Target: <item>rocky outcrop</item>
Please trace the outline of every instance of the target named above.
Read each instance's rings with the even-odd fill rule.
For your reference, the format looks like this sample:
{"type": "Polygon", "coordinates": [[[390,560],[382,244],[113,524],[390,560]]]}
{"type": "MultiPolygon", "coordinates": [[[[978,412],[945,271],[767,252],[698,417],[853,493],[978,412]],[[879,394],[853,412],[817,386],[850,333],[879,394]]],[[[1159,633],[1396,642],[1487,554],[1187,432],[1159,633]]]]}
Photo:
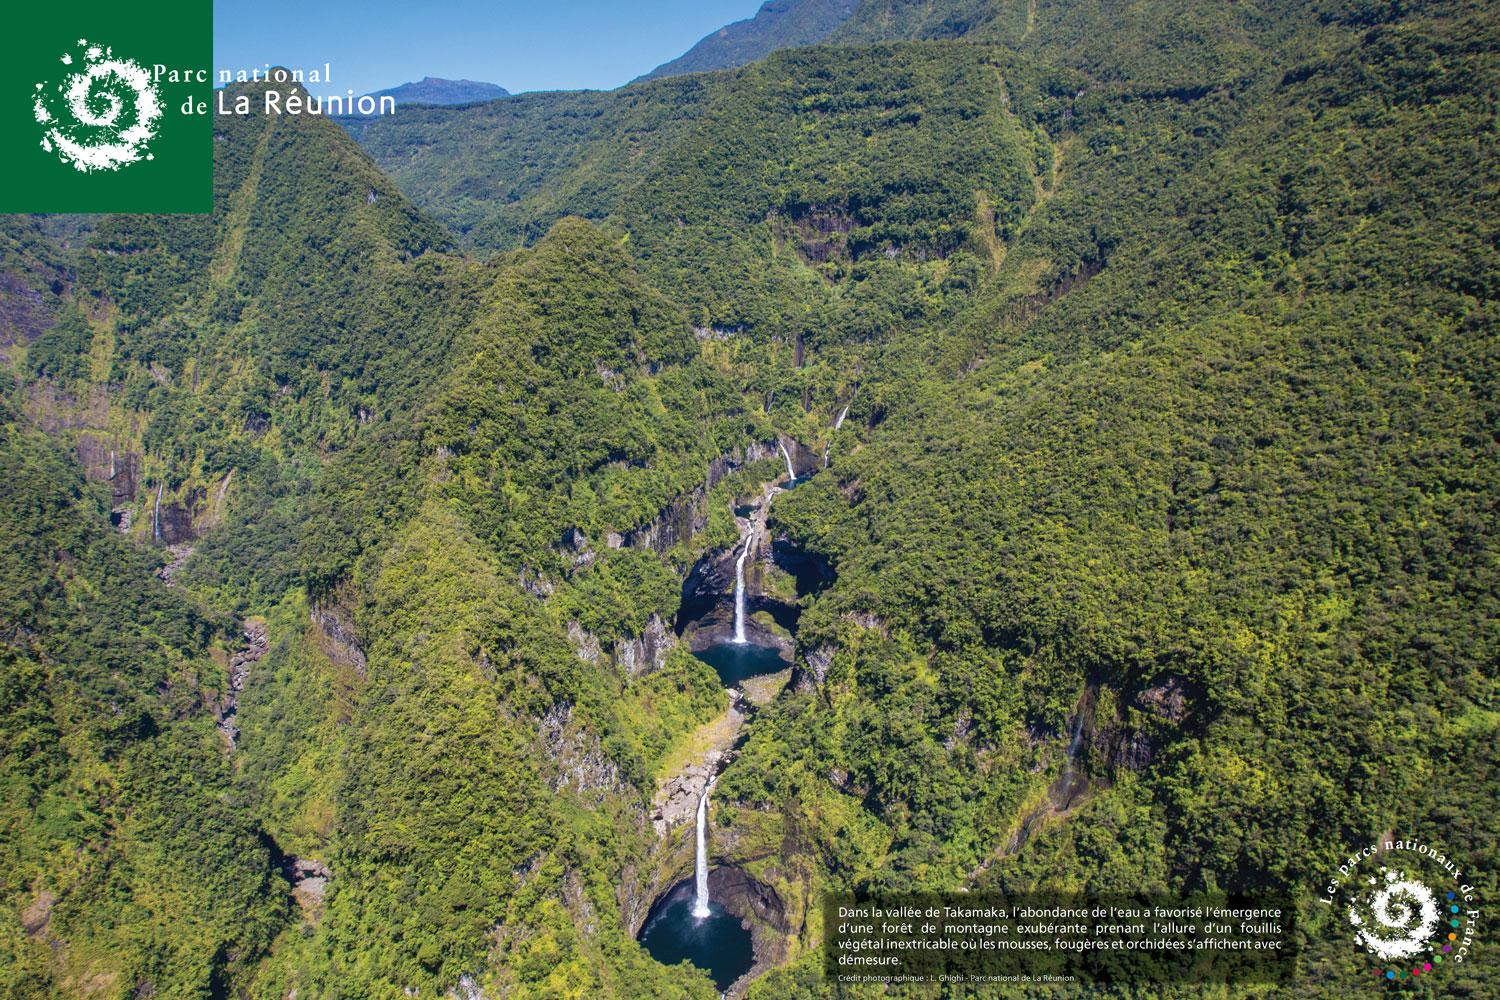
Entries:
{"type": "Polygon", "coordinates": [[[103,435],[83,432],[78,436],[75,448],[80,463],[88,479],[110,483],[112,498],[111,509],[119,509],[133,502],[136,496],[142,456],[123,447],[117,442],[103,435]]]}
{"type": "Polygon", "coordinates": [[[178,575],[194,551],[194,545],[185,543],[166,546],[167,561],[161,569],[157,571],[157,575],[169,587],[176,585],[178,575]]]}
{"type": "Polygon", "coordinates": [[[46,932],[57,897],[51,892],[41,891],[21,913],[21,927],[28,937],[36,937],[46,932]]]}
{"type": "Polygon", "coordinates": [[[549,787],[555,792],[570,790],[584,796],[596,804],[602,801],[607,793],[626,790],[626,785],[615,762],[604,752],[598,738],[574,718],[573,705],[561,702],[548,710],[539,723],[538,738],[546,758],[554,764],[554,770],[548,780],[549,787]]]}
{"type": "Polygon", "coordinates": [[[353,670],[362,681],[367,675],[367,662],[352,615],[341,595],[336,594],[314,604],[310,613],[310,620],[317,633],[315,637],[318,646],[333,663],[353,670]]]}
{"type": "Polygon", "coordinates": [[[597,638],[577,621],[570,621],[566,627],[566,633],[580,660],[590,663],[597,663],[602,655],[601,647],[597,638]]]}
{"type": "Polygon", "coordinates": [[[308,924],[316,924],[321,915],[323,902],[328,884],[332,881],[333,875],[328,866],[317,859],[290,857],[284,860],[282,867],[283,873],[292,886],[292,894],[308,924]]]}
{"type": "Polygon", "coordinates": [[[569,563],[569,572],[576,572],[589,566],[596,560],[597,556],[589,544],[587,537],[576,525],[565,530],[554,545],[554,549],[569,563]]]}
{"type": "Polygon", "coordinates": [[[799,664],[793,671],[792,684],[797,691],[807,691],[823,687],[837,648],[831,643],[825,642],[807,652],[805,659],[806,667],[799,664]]]}
{"type": "Polygon", "coordinates": [[[4,350],[17,344],[26,344],[56,324],[57,295],[63,287],[63,273],[59,271],[51,275],[51,296],[30,285],[17,274],[0,272],[0,358],[9,359],[9,353],[4,350]]]}
{"type": "Polygon", "coordinates": [[[518,583],[525,592],[540,600],[544,600],[555,591],[554,583],[542,576],[530,567],[522,567],[518,575],[518,583]]]}
{"type": "Polygon", "coordinates": [[[659,614],[653,614],[648,620],[646,627],[639,637],[617,642],[613,651],[614,664],[630,678],[645,676],[662,668],[670,651],[676,644],[676,639],[659,614]]]}
{"type": "MultiPolygon", "coordinates": [[[[653,614],[648,620],[645,628],[639,636],[617,640],[610,652],[611,663],[629,678],[645,676],[661,668],[678,641],[659,614],[653,614]]],[[[567,623],[566,632],[569,640],[580,660],[597,664],[604,654],[600,640],[575,620],[567,623]]]]}
{"type": "Polygon", "coordinates": [[[221,698],[217,718],[217,727],[226,744],[228,750],[235,751],[240,731],[236,723],[238,700],[247,682],[252,668],[264,655],[268,648],[268,638],[265,623],[251,620],[245,624],[243,635],[246,644],[230,658],[228,688],[221,698]]]}
{"type": "Polygon", "coordinates": [[[1101,762],[1111,778],[1121,771],[1138,771],[1150,766],[1164,744],[1179,732],[1191,709],[1191,700],[1186,686],[1177,678],[1169,678],[1162,683],[1137,690],[1119,714],[1119,718],[1097,721],[1097,731],[1088,733],[1088,742],[1101,756],[1101,762]]]}
{"type": "Polygon", "coordinates": [[[753,877],[742,868],[732,865],[723,865],[710,868],[708,878],[710,897],[730,913],[741,918],[742,925],[751,931],[753,959],[752,968],[726,990],[727,997],[742,997],[752,980],[785,961],[788,950],[787,937],[791,929],[786,917],[786,909],[779,895],[769,886],[753,877]]]}
{"type": "MultiPolygon", "coordinates": [[[[166,547],[188,545],[222,522],[226,509],[226,499],[234,473],[231,469],[223,478],[209,487],[193,486],[180,496],[174,496],[162,480],[148,485],[145,512],[147,519],[145,527],[151,541],[166,547]]],[[[122,509],[116,509],[115,515],[122,515],[122,509]]]]}
{"type": "Polygon", "coordinates": [[[707,523],[706,500],[707,492],[700,485],[676,500],[651,521],[646,524],[622,534],[610,534],[609,543],[612,547],[650,548],[659,554],[664,554],[680,542],[689,539],[706,528],[707,523]]]}
{"type": "MultiPolygon", "coordinates": [[[[713,750],[700,762],[687,765],[660,787],[653,803],[651,821],[658,837],[663,837],[674,826],[694,823],[698,805],[710,780],[720,772],[727,761],[729,754],[728,750],[713,750]]],[[[735,727],[744,720],[741,714],[735,727]]]]}
{"type": "Polygon", "coordinates": [[[680,542],[687,540],[704,530],[707,524],[706,495],[726,476],[753,462],[779,455],[776,440],[751,443],[743,448],[715,458],[706,469],[704,482],[672,502],[654,519],[631,530],[610,534],[606,540],[611,547],[649,548],[663,555],[680,542]]]}

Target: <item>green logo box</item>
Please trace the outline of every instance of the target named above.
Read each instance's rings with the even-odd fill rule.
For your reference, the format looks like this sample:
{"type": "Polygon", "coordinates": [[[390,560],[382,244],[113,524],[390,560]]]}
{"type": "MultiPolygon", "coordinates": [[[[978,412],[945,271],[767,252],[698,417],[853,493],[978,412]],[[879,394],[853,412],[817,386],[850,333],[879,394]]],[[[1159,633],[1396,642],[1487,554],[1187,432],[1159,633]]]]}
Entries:
{"type": "Polygon", "coordinates": [[[212,210],[213,140],[212,0],[155,0],[148,4],[71,0],[64,4],[21,4],[9,9],[0,42],[0,136],[4,137],[5,163],[0,191],[0,213],[206,213],[212,210]]]}

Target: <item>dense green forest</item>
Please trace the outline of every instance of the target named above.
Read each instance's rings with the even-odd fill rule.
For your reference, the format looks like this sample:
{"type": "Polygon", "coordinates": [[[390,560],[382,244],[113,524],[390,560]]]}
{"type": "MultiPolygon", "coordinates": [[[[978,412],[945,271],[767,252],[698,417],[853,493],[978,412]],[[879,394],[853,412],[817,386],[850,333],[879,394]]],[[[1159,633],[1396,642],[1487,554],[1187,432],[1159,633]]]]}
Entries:
{"type": "MultiPolygon", "coordinates": [[[[653,899],[692,868],[683,828],[653,829],[653,801],[726,713],[720,677],[671,635],[697,570],[738,545],[734,508],[783,472],[778,441],[806,479],[768,507],[776,544],[824,570],[815,588],[768,569],[760,586],[797,611],[790,680],[756,711],[713,793],[716,854],[779,900],[778,948],[745,988],[751,997],[970,996],[959,987],[840,988],[822,978],[820,895],[833,890],[1289,891],[1306,904],[1298,977],[1254,995],[1367,996],[1365,962],[1315,894],[1350,849],[1384,835],[1425,836],[1465,862],[1483,900],[1496,895],[1500,633],[1500,336],[1497,10],[1481,0],[1111,4],[1092,0],[863,0],[812,48],[793,32],[759,63],[592,93],[535,94],[346,122],[255,116],[218,118],[212,216],[0,218],[0,785],[0,985],[15,997],[714,997],[698,969],[658,964],[634,941],[653,899]]],[[[1494,994],[1492,940],[1417,993],[1494,994]]],[[[1204,996],[1201,988],[1119,987],[1120,996],[1204,996]]]]}

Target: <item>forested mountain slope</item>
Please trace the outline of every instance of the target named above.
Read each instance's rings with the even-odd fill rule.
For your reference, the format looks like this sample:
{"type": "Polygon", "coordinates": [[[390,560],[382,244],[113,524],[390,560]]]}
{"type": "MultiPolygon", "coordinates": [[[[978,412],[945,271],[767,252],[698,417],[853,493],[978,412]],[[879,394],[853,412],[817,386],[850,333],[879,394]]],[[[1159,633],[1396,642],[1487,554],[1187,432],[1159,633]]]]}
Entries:
{"type": "MultiPolygon", "coordinates": [[[[3,219],[0,306],[7,370],[1,699],[6,914],[0,952],[21,995],[704,996],[716,991],[699,971],[657,964],[633,941],[654,899],[692,868],[686,829],[654,829],[653,799],[725,710],[721,679],[671,634],[691,588],[735,561],[736,509],[788,469],[807,479],[768,507],[774,546],[822,570],[816,587],[765,568],[762,594],[797,612],[792,677],[759,711],[714,786],[715,855],[780,901],[782,922],[750,997],[822,996],[820,894],[827,889],[1285,889],[1307,900],[1353,847],[1380,835],[1437,831],[1493,896],[1496,844],[1497,496],[1497,25],[1493,3],[867,3],[822,47],[793,50],[736,70],[346,123],[289,119],[220,119],[213,217],[99,218],[89,231],[3,219]]],[[[1266,995],[1360,995],[1368,971],[1314,906],[1299,977],[1266,995]]],[[[1487,944],[1447,981],[1467,996],[1494,992],[1487,944]]]]}
{"type": "Polygon", "coordinates": [[[450,105],[471,103],[494,100],[509,96],[509,92],[496,84],[467,80],[451,80],[427,76],[421,80],[374,92],[370,96],[374,97],[389,96],[395,99],[399,105],[408,103],[417,104],[450,105]]]}
{"type": "Polygon", "coordinates": [[[651,549],[597,552],[558,547],[581,525],[602,549],[605,529],[635,529],[696,483],[721,450],[741,449],[747,427],[733,384],[702,360],[684,313],[640,281],[615,240],[571,222],[533,251],[482,266],[436,252],[445,240],[331,123],[255,116],[221,122],[213,217],[102,217],[83,249],[63,250],[21,220],[9,221],[17,295],[39,320],[18,333],[4,464],[9,492],[5,699],[7,806],[7,985],[41,994],[150,990],[192,996],[236,986],[277,997],[294,988],[435,989],[468,974],[507,977],[541,997],[586,983],[611,995],[706,995],[698,978],[654,964],[633,943],[615,898],[623,868],[639,857],[648,777],[672,736],[714,710],[721,697],[706,666],[669,645],[649,649],[649,677],[615,666],[650,621],[673,617],[679,580],[651,549]],[[462,461],[477,433],[494,476],[516,483],[514,520],[467,470],[456,479],[440,455],[462,461]],[[497,411],[486,359],[513,365],[526,388],[497,411]],[[605,658],[582,661],[566,637],[569,620],[604,644],[605,658]],[[516,938],[493,956],[489,929],[503,922],[516,938]],[[482,835],[470,823],[479,801],[493,822],[482,835]],[[59,443],[74,451],[92,485],[63,458],[59,443]],[[719,440],[701,431],[732,418],[719,440]],[[414,730],[435,741],[414,753],[414,730]]]}
{"type": "Polygon", "coordinates": [[[705,37],[681,56],[655,68],[640,79],[647,79],[735,68],[760,59],[780,49],[816,44],[847,19],[858,5],[858,0],[767,0],[753,17],[732,23],[705,37]]]}

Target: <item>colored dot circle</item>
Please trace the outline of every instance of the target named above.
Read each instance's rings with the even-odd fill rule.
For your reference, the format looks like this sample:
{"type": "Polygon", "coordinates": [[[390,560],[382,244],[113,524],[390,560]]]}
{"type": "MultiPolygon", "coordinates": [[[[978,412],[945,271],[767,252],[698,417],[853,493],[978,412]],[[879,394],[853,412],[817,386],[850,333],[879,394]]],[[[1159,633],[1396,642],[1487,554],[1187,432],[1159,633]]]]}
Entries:
{"type": "Polygon", "coordinates": [[[1447,938],[1451,941],[1456,940],[1456,934],[1450,933],[1447,938]]]}
{"type": "Polygon", "coordinates": [[[1450,926],[1455,928],[1459,926],[1459,922],[1457,919],[1449,920],[1450,926]]]}
{"type": "Polygon", "coordinates": [[[1455,914],[1459,912],[1459,908],[1456,904],[1450,907],[1450,912],[1455,914]]]}
{"type": "Polygon", "coordinates": [[[1431,972],[1432,968],[1432,963],[1424,963],[1423,967],[1423,971],[1431,972]]]}
{"type": "Polygon", "coordinates": [[[1434,962],[1440,964],[1442,963],[1443,959],[1442,955],[1434,955],[1434,962]]]}
{"type": "MultiPolygon", "coordinates": [[[[1443,952],[1447,952],[1451,950],[1451,945],[1447,944],[1443,944],[1443,952]]],[[[1450,939],[1454,936],[1450,935],[1450,939]]]]}
{"type": "Polygon", "coordinates": [[[1455,892],[1450,891],[1446,893],[1447,899],[1451,900],[1455,898],[1455,892]]]}
{"type": "Polygon", "coordinates": [[[1391,970],[1386,972],[1385,975],[1387,979],[1395,979],[1396,975],[1395,971],[1391,970]]]}

